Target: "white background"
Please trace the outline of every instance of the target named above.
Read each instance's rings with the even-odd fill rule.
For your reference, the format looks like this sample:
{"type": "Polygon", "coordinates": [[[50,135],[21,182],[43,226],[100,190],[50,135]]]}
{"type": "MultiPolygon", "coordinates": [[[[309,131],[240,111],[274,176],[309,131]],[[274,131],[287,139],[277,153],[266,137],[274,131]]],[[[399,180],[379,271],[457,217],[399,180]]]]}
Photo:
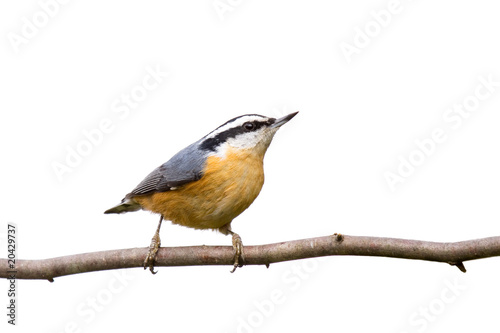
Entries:
{"type": "MultiPolygon", "coordinates": [[[[17,222],[19,258],[38,259],[103,250],[149,246],[158,218],[146,212],[104,216],[103,211],[114,205],[152,170],[178,151],[229,119],[248,112],[276,116],[299,110],[299,114],[278,132],[265,158],[266,182],[256,202],[232,223],[247,246],[340,233],[440,241],[457,241],[499,235],[500,160],[499,155],[500,57],[498,7],[489,1],[402,1],[395,5],[388,1],[221,1],[227,12],[217,11],[212,0],[168,3],[160,1],[70,1],[65,4],[43,0],[1,3],[0,79],[1,205],[0,222],[1,257],[6,258],[5,234],[8,222],[17,222]],[[68,152],[86,140],[83,133],[97,128],[103,119],[110,119],[113,126],[80,162],[58,180],[52,164],[65,162],[68,152]],[[422,158],[415,141],[429,140],[436,128],[447,135],[392,192],[384,173],[397,173],[400,159],[422,158]],[[114,112],[123,95],[139,89],[148,68],[168,72],[168,76],[127,114],[114,112]],[[480,76],[498,83],[460,123],[442,118],[454,104],[473,103],[476,89],[484,94],[480,76]],[[340,46],[357,47],[357,53],[346,56],[340,46]],[[367,28],[371,36],[360,35],[367,28]]],[[[231,275],[229,266],[161,268],[156,276],[140,269],[90,273],[58,278],[54,282],[18,280],[18,326],[7,325],[7,282],[0,281],[0,330],[11,332],[107,332],[111,331],[240,332],[314,331],[319,332],[438,332],[495,331],[498,326],[500,263],[498,258],[466,262],[467,274],[447,264],[395,259],[360,257],[330,257],[239,269],[231,275]]],[[[214,244],[231,245],[230,238],[211,231],[197,231],[165,223],[161,232],[163,246],[214,244]]]]}

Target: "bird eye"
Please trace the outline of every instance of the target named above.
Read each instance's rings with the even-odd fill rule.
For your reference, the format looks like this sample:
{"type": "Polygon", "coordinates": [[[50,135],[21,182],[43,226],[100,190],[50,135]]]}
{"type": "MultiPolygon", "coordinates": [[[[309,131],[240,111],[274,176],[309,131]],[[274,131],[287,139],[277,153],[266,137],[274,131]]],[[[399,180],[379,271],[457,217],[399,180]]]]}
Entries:
{"type": "Polygon", "coordinates": [[[246,130],[250,131],[254,129],[254,124],[250,122],[247,122],[243,124],[243,126],[246,130]]]}

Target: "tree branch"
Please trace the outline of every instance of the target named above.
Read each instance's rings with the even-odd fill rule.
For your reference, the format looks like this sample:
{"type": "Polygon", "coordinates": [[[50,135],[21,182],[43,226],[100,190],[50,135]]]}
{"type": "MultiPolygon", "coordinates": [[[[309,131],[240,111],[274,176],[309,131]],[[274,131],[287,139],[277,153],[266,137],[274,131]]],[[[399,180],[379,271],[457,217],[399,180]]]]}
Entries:
{"type": "MultiPolygon", "coordinates": [[[[266,265],[279,262],[316,257],[338,255],[369,256],[387,257],[442,262],[457,266],[461,271],[465,272],[464,261],[491,257],[500,256],[500,236],[450,243],[431,242],[390,238],[371,237],[334,234],[329,236],[298,240],[264,245],[244,247],[245,265],[266,265]]],[[[39,260],[16,260],[14,269],[15,274],[9,266],[8,259],[0,259],[0,278],[11,278],[14,273],[16,279],[46,279],[52,282],[55,277],[87,272],[137,267],[141,267],[149,248],[133,248],[80,254],[39,260]]],[[[229,246],[190,246],[188,247],[163,247],[158,251],[155,266],[233,265],[233,248],[229,246]]]]}

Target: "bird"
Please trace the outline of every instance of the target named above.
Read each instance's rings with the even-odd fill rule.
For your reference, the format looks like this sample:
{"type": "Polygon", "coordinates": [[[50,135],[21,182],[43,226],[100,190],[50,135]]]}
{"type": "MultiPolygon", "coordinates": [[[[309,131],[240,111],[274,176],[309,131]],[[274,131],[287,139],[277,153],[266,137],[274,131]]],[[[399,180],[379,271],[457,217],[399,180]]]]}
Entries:
{"type": "Polygon", "coordinates": [[[163,220],[168,220],[175,224],[196,229],[210,229],[218,231],[225,235],[231,235],[234,252],[234,262],[232,272],[244,265],[243,244],[240,236],[231,230],[231,222],[251,205],[259,194],[264,183],[263,159],[272,140],[279,128],[293,118],[299,111],[277,118],[254,114],[245,114],[229,120],[197,141],[182,149],[166,162],[155,169],[115,206],[105,211],[105,214],[118,214],[143,210],[161,215],[160,219],[143,266],[155,274],[154,267],[156,256],[161,244],[160,229],[163,220]]]}

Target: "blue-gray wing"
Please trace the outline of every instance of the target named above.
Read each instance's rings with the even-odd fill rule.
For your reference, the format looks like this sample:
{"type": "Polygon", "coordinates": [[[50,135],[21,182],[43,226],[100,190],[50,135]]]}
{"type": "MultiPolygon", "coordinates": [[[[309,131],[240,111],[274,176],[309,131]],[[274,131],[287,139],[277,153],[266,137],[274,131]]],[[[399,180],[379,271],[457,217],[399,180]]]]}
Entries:
{"type": "Polygon", "coordinates": [[[131,192],[125,198],[131,198],[135,196],[168,191],[174,188],[200,179],[203,175],[203,171],[206,160],[206,154],[197,149],[198,141],[185,148],[175,155],[168,161],[154,170],[131,192]]]}

